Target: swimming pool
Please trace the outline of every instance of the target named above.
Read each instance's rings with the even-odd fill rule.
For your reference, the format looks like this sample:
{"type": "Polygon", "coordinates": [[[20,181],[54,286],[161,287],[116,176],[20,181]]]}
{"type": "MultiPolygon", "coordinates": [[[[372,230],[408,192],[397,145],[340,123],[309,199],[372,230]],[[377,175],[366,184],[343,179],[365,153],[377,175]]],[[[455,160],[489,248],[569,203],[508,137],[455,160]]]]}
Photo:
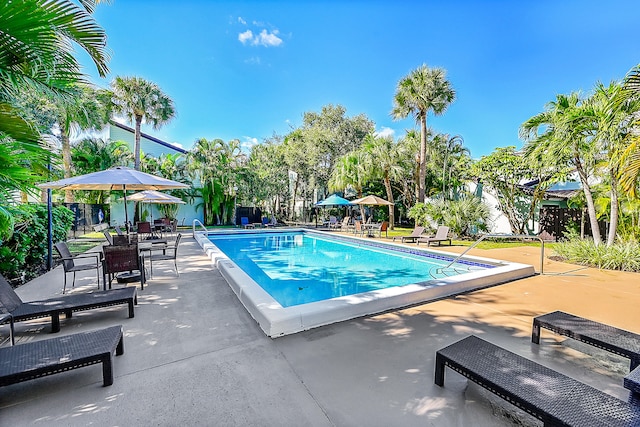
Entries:
{"type": "Polygon", "coordinates": [[[269,337],[277,337],[336,322],[427,301],[532,275],[534,271],[532,266],[471,257],[466,257],[452,266],[448,266],[455,256],[366,239],[329,235],[323,232],[290,229],[285,231],[273,230],[196,233],[196,239],[211,258],[245,307],[269,337]]]}

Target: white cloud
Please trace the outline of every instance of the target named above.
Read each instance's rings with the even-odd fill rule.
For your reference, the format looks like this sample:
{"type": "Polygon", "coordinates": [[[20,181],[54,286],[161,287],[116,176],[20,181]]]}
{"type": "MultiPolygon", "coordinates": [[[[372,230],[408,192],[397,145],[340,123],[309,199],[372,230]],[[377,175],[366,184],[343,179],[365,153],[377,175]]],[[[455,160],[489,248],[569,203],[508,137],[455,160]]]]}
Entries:
{"type": "MultiPolygon", "coordinates": [[[[238,40],[243,44],[245,44],[253,39],[253,34],[251,30],[246,30],[246,31],[239,34],[238,36],[238,40]]],[[[253,41],[252,44],[254,44],[253,41]]]]}
{"type": "Polygon", "coordinates": [[[237,19],[240,24],[245,25],[248,23],[241,17],[238,17],[237,19]]]}
{"type": "Polygon", "coordinates": [[[375,132],[375,135],[379,137],[394,137],[396,131],[388,127],[384,127],[384,125],[380,130],[375,132]]]}
{"type": "Polygon", "coordinates": [[[276,47],[281,45],[284,41],[278,36],[279,32],[276,28],[270,32],[264,28],[259,34],[254,34],[252,30],[248,29],[243,32],[238,34],[238,40],[243,44],[249,44],[255,46],[276,47]]]}
{"type": "Polygon", "coordinates": [[[258,36],[255,37],[253,43],[268,47],[272,46],[276,47],[282,44],[283,40],[276,35],[280,32],[278,30],[274,30],[274,31],[270,33],[265,29],[263,29],[258,36]]]}

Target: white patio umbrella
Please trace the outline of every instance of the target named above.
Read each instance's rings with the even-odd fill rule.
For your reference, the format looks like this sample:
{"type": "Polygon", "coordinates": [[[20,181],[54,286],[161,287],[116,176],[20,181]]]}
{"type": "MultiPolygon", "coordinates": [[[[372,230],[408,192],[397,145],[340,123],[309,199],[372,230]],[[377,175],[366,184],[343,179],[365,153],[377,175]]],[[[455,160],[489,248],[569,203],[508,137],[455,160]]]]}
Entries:
{"type": "MultiPolygon", "coordinates": [[[[153,190],[146,190],[134,194],[129,196],[127,200],[134,201],[152,204],[186,204],[183,200],[177,197],[168,194],[153,190]]],[[[153,214],[151,210],[151,219],[153,222],[153,214]]]]}
{"type": "Polygon", "coordinates": [[[126,195],[127,190],[162,190],[184,188],[188,188],[189,185],[124,167],[116,167],[111,169],[73,177],[56,181],[40,184],[37,187],[47,189],[90,190],[124,190],[125,212],[125,219],[128,224],[127,196],[126,195]]]}

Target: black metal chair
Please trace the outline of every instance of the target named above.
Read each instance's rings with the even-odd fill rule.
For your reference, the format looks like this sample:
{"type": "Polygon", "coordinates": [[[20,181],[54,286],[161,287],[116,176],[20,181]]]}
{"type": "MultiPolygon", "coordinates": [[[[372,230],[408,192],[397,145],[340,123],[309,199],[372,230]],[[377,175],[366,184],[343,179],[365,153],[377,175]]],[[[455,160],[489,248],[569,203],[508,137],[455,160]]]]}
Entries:
{"type": "Polygon", "coordinates": [[[99,287],[99,269],[101,265],[102,257],[101,252],[90,252],[73,256],[70,251],[66,243],[67,242],[57,242],[54,246],[61,258],[64,271],[64,279],[63,294],[66,292],[67,273],[72,272],[73,274],[72,288],[75,286],[75,273],[78,271],[84,271],[94,269],[96,269],[98,282],[98,289],[99,287]],[[74,260],[81,259],[88,259],[93,258],[96,263],[86,264],[76,264],[74,260]]]}
{"type": "Polygon", "coordinates": [[[180,242],[181,238],[181,232],[176,237],[175,243],[172,245],[163,246],[162,248],[152,249],[149,256],[150,266],[150,272],[151,278],[153,275],[153,262],[163,261],[168,260],[173,260],[176,273],[179,277],[179,273],[177,265],[177,256],[178,246],[180,242]],[[162,253],[152,253],[155,251],[162,251],[162,253]]]}

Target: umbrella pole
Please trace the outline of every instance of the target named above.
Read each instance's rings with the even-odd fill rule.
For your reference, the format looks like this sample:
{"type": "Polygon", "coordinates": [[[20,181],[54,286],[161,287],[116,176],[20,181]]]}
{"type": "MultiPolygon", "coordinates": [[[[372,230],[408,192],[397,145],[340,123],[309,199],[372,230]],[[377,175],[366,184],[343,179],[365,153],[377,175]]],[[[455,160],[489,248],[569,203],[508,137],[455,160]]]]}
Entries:
{"type": "Polygon", "coordinates": [[[125,218],[125,229],[127,230],[127,234],[131,233],[130,232],[130,228],[129,226],[128,215],[127,201],[126,192],[126,185],[123,185],[124,197],[125,218]]]}

